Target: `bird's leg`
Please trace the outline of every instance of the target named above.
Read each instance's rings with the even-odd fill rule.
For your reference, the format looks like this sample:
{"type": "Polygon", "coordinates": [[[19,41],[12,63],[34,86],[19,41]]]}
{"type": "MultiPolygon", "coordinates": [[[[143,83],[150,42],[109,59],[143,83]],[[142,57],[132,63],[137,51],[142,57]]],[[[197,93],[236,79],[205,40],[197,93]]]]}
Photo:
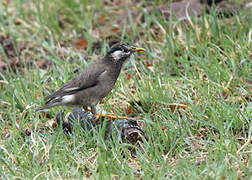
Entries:
{"type": "Polygon", "coordinates": [[[119,116],[114,114],[108,113],[109,114],[105,113],[101,113],[99,112],[95,114],[96,118],[95,116],[94,122],[98,121],[100,118],[101,117],[106,117],[109,119],[107,120],[116,119],[128,119],[128,117],[124,116],[119,116]]]}
{"type": "Polygon", "coordinates": [[[102,113],[98,112],[97,111],[95,106],[92,106],[91,109],[92,114],[95,116],[94,122],[98,121],[100,118],[101,117],[105,117],[106,115],[106,113],[102,113]]]}
{"type": "Polygon", "coordinates": [[[129,119],[126,117],[122,116],[118,116],[114,114],[108,113],[104,113],[96,112],[96,108],[95,107],[91,107],[91,111],[94,116],[95,114],[95,117],[94,122],[95,122],[101,118],[99,117],[107,117],[110,119],[108,120],[115,119],[129,119]]]}
{"type": "Polygon", "coordinates": [[[83,107],[85,111],[90,112],[95,116],[94,122],[95,120],[95,122],[101,118],[99,117],[106,117],[110,118],[107,120],[116,119],[128,119],[128,117],[124,116],[118,116],[112,113],[101,113],[96,111],[96,107],[91,107],[91,110],[90,110],[85,107],[83,107]]]}
{"type": "Polygon", "coordinates": [[[124,116],[119,116],[115,114],[111,113],[108,113],[105,115],[111,119],[128,119],[128,117],[124,116]]]}

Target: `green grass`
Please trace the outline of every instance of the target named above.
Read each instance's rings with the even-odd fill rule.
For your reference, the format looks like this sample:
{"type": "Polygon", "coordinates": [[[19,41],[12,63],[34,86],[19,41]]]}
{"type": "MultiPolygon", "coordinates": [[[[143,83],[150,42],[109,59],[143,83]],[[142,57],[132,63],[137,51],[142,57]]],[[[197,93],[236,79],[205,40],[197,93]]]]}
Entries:
{"type": "MultiPolygon", "coordinates": [[[[204,13],[198,22],[193,18],[186,24],[176,20],[167,22],[159,15],[144,14],[149,18],[144,26],[134,12],[140,12],[144,1],[135,6],[131,4],[120,6],[120,12],[116,12],[118,7],[103,4],[99,1],[41,0],[42,1],[14,0],[0,2],[0,37],[11,39],[14,54],[19,60],[19,66],[13,69],[9,67],[0,72],[1,85],[0,90],[0,175],[3,179],[24,178],[22,179],[71,178],[87,177],[103,179],[115,178],[170,179],[232,179],[252,177],[251,142],[252,125],[251,120],[252,107],[251,100],[251,86],[252,72],[251,61],[252,15],[249,9],[239,10],[238,14],[228,19],[217,17],[216,11],[212,9],[209,14],[204,13]],[[47,111],[49,118],[42,113],[34,113],[34,108],[43,103],[43,97],[59,87],[74,76],[73,69],[83,69],[91,62],[103,56],[108,48],[111,37],[118,38],[135,45],[146,48],[146,52],[133,57],[123,70],[114,89],[101,107],[107,111],[113,111],[120,115],[125,115],[124,109],[131,104],[134,116],[144,123],[143,127],[149,140],[143,143],[144,151],[137,151],[137,158],[132,158],[126,144],[120,144],[116,138],[104,140],[104,128],[93,134],[82,132],[78,124],[72,136],[66,136],[60,128],[52,129],[45,129],[48,120],[55,116],[61,107],[53,108],[47,111]],[[76,48],[75,44],[80,36],[88,42],[87,49],[76,48]],[[48,69],[41,69],[35,63],[47,60],[53,63],[48,69]],[[187,104],[185,109],[180,108],[174,111],[170,109],[172,103],[187,104]],[[101,48],[93,49],[92,44],[101,41],[101,48]],[[120,33],[110,30],[118,25],[120,33]],[[28,136],[23,133],[28,128],[32,133],[28,136]],[[19,50],[22,42],[24,44],[23,49],[19,50]],[[156,23],[156,28],[152,27],[152,22],[156,23]],[[127,80],[127,74],[132,76],[127,80]]],[[[0,43],[0,61],[10,62],[11,58],[5,45],[0,43]]]]}

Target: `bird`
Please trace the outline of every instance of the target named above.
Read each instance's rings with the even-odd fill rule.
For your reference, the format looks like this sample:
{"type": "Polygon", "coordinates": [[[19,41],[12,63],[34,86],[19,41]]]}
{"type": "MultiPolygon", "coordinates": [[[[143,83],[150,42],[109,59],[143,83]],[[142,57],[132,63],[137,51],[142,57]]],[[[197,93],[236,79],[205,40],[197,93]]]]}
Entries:
{"type": "Polygon", "coordinates": [[[45,102],[46,103],[35,109],[35,111],[39,111],[44,109],[48,109],[55,106],[76,106],[82,107],[85,109],[91,108],[91,112],[93,115],[97,114],[96,105],[105,97],[110,93],[114,86],[117,80],[123,66],[127,61],[132,54],[136,52],[145,51],[145,48],[140,48],[134,47],[124,43],[118,43],[111,47],[104,57],[99,60],[92,63],[88,66],[79,74],[75,77],[63,85],[63,86],[46,97],[45,98],[45,102]]]}

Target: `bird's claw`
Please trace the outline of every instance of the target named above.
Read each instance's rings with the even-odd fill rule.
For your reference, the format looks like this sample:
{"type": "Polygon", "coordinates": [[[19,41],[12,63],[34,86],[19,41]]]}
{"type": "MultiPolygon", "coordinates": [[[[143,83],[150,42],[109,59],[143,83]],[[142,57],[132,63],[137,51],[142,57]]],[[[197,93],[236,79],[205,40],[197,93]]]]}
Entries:
{"type": "Polygon", "coordinates": [[[107,120],[110,121],[112,119],[129,119],[127,117],[123,116],[118,116],[114,114],[110,113],[101,113],[99,112],[95,114],[95,117],[94,122],[98,121],[100,118],[101,117],[107,117],[107,120]]]}

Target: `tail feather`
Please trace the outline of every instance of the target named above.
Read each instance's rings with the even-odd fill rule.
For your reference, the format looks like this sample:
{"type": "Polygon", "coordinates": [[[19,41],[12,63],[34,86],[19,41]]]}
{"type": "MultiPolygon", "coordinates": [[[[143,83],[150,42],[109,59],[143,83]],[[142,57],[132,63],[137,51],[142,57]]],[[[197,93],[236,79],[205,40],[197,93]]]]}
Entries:
{"type": "Polygon", "coordinates": [[[63,98],[56,97],[58,98],[49,99],[51,100],[47,101],[44,105],[42,105],[35,109],[35,111],[39,111],[45,109],[51,108],[51,107],[59,105],[62,99],[63,98]]]}
{"type": "Polygon", "coordinates": [[[52,106],[48,105],[44,104],[46,105],[42,105],[35,109],[36,112],[41,110],[50,108],[52,106]]]}

